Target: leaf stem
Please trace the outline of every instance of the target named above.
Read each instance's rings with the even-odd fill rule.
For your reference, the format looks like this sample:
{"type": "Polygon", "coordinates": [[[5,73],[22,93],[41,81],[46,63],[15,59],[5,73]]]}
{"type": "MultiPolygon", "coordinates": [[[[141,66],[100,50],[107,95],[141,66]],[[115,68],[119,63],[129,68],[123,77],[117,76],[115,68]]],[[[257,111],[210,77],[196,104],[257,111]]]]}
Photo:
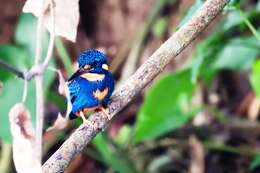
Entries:
{"type": "Polygon", "coordinates": [[[54,46],[55,34],[55,19],[54,15],[55,17],[54,10],[54,4],[53,0],[49,0],[50,8],[51,17],[52,29],[50,31],[50,39],[47,52],[43,65],[46,68],[52,56],[54,46]]]}
{"type": "Polygon", "coordinates": [[[15,74],[17,77],[25,79],[23,78],[25,78],[24,74],[25,73],[12,66],[1,60],[0,61],[0,67],[1,67],[6,70],[10,72],[15,74]]]}
{"type": "Polygon", "coordinates": [[[25,103],[27,98],[28,90],[28,81],[26,80],[24,80],[24,86],[23,93],[22,102],[25,103]]]}
{"type": "Polygon", "coordinates": [[[252,33],[258,40],[259,42],[260,40],[260,36],[256,29],[249,20],[246,15],[244,11],[239,8],[238,9],[238,10],[241,16],[243,17],[244,21],[252,33]]]}

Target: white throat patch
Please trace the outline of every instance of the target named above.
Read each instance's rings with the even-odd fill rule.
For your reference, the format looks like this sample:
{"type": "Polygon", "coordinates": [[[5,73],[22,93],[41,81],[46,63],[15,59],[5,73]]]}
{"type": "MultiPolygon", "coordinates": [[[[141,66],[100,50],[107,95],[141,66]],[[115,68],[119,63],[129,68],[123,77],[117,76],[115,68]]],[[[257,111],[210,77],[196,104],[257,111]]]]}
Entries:
{"type": "Polygon", "coordinates": [[[105,75],[104,74],[92,73],[84,73],[86,74],[82,74],[81,77],[89,81],[102,81],[105,77],[105,75]]]}

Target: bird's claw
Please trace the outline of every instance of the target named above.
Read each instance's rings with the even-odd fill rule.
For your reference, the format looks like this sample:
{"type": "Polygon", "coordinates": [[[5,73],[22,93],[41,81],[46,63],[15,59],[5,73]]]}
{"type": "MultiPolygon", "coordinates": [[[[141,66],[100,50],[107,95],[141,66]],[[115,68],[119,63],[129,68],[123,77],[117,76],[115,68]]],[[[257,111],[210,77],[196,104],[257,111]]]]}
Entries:
{"type": "Polygon", "coordinates": [[[95,127],[94,123],[93,123],[85,118],[84,114],[81,110],[80,115],[81,119],[82,117],[83,123],[86,127],[87,126],[94,128],[95,128],[95,127]]]}
{"type": "Polygon", "coordinates": [[[106,108],[101,107],[100,110],[105,114],[107,119],[110,120],[112,119],[112,116],[104,109],[106,108]]]}
{"type": "Polygon", "coordinates": [[[83,120],[84,127],[85,126],[89,126],[87,127],[95,128],[94,122],[93,124],[91,121],[85,119],[86,120],[83,120]]]}

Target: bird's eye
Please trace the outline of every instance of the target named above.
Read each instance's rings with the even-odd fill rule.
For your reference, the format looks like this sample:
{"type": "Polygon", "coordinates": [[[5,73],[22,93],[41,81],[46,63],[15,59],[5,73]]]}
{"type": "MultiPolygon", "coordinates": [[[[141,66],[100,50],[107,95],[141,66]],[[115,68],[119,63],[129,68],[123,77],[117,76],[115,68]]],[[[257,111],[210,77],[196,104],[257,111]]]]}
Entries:
{"type": "Polygon", "coordinates": [[[106,64],[102,64],[102,68],[105,70],[109,70],[108,65],[106,64]]]}
{"type": "Polygon", "coordinates": [[[86,69],[84,70],[88,70],[92,67],[90,65],[86,65],[82,68],[86,69]]]}

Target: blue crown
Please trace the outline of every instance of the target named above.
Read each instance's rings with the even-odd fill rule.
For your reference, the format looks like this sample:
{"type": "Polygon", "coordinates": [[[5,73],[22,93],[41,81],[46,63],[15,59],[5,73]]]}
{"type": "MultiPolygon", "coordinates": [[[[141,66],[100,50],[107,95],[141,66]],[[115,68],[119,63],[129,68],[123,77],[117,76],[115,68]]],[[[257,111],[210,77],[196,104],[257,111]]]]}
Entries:
{"type": "Polygon", "coordinates": [[[103,64],[107,64],[107,56],[103,53],[99,51],[92,49],[94,50],[88,50],[81,53],[78,58],[78,63],[80,68],[85,66],[87,64],[91,65],[92,64],[99,63],[103,64]]]}

